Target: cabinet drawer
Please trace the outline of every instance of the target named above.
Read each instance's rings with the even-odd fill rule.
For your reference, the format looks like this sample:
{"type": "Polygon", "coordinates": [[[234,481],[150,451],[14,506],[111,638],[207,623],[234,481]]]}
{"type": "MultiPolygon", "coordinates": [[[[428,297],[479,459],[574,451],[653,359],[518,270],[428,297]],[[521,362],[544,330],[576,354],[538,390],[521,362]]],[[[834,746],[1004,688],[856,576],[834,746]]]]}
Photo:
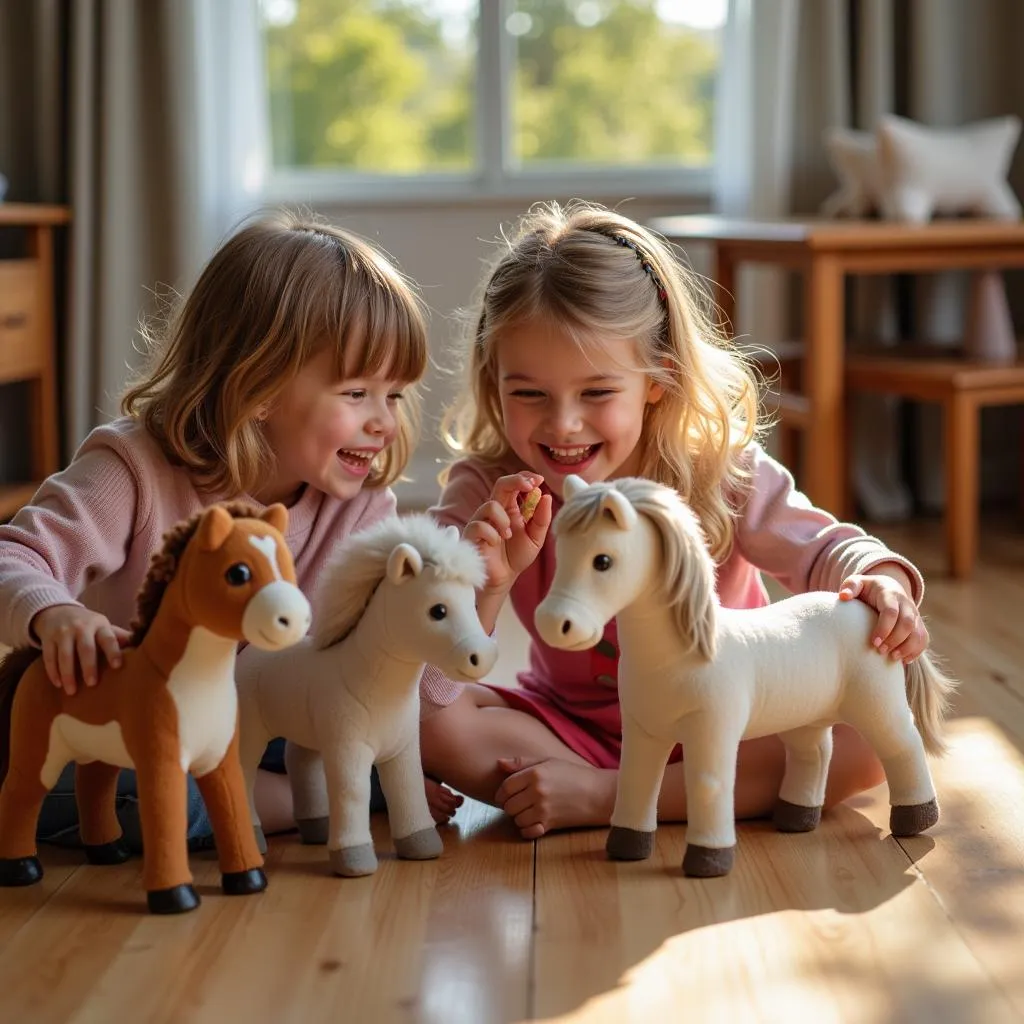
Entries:
{"type": "Polygon", "coordinates": [[[48,353],[40,328],[38,302],[38,266],[35,260],[2,260],[0,264],[0,380],[12,380],[35,375],[44,366],[48,353]]]}

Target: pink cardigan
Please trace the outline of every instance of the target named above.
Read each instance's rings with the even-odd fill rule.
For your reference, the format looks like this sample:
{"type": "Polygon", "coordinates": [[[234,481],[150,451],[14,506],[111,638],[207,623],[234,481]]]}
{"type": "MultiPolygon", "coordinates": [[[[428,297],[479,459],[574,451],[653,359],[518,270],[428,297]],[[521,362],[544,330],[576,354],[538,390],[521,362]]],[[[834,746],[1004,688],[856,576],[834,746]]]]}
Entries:
{"type": "MultiPolygon", "coordinates": [[[[855,525],[842,523],[816,507],[796,488],[790,472],[756,445],[751,448],[752,487],[737,513],[733,550],[717,570],[718,595],[724,607],[755,608],[769,603],[760,572],[768,573],[793,593],[821,590],[837,591],[845,578],[854,573],[864,573],[883,562],[894,562],[903,567],[913,581],[915,601],[920,602],[925,586],[916,566],[855,525]]],[[[578,717],[590,718],[588,711],[615,702],[617,648],[614,621],[608,625],[603,643],[592,652],[556,652],[539,640],[532,615],[550,585],[554,571],[554,542],[551,533],[536,561],[516,582],[510,596],[516,614],[531,637],[529,669],[517,677],[523,690],[578,717]]],[[[499,467],[468,458],[455,464],[433,514],[443,523],[463,527],[488,496],[497,477],[526,469],[512,457],[499,467]]],[[[420,683],[425,713],[453,702],[461,687],[430,666],[420,683]]]]}
{"type": "MultiPolygon", "coordinates": [[[[80,603],[107,616],[111,622],[127,628],[134,615],[136,594],[166,530],[219,498],[197,491],[186,469],[171,465],[146,430],[134,419],[122,418],[92,431],[68,467],[44,482],[30,503],[6,525],[0,526],[0,641],[13,647],[35,642],[28,625],[37,612],[54,604],[80,603]]],[[[367,490],[344,502],[307,487],[290,511],[286,538],[294,556],[300,589],[312,600],[320,571],[336,542],[394,512],[397,503],[390,489],[367,490]]]]}

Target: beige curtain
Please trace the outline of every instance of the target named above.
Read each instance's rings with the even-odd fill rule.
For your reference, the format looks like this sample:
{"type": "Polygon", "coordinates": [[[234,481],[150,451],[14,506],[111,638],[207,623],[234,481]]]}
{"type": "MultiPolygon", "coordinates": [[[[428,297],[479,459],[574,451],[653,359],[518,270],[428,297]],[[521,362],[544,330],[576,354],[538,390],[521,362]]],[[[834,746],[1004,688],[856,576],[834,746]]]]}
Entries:
{"type": "MultiPolygon", "coordinates": [[[[732,161],[719,182],[718,206],[725,211],[760,216],[815,213],[836,184],[822,145],[823,130],[833,125],[871,130],[880,114],[894,112],[940,128],[1009,112],[1024,115],[1024,76],[1021,72],[1020,42],[1024,37],[1024,4],[1016,0],[732,0],[728,33],[750,46],[748,82],[730,87],[728,62],[719,127],[724,156],[732,161]],[[780,116],[779,105],[791,103],[791,117],[780,116]]],[[[913,281],[865,278],[851,284],[851,330],[861,337],[873,334],[881,345],[893,340],[901,326],[921,336],[953,342],[962,335],[966,285],[962,274],[920,276],[913,281]]],[[[872,518],[899,518],[910,510],[910,498],[899,467],[900,405],[892,400],[865,398],[856,409],[856,493],[872,518]]],[[[918,446],[913,458],[919,500],[929,507],[941,503],[938,410],[923,408],[917,415],[918,446]]],[[[741,326],[756,340],[772,341],[788,333],[790,320],[778,277],[759,290],[752,274],[745,286],[753,312],[741,326]]],[[[987,453],[987,494],[1016,481],[1015,457],[1004,445],[987,453]]],[[[1024,147],[1020,145],[1010,177],[1018,195],[1024,195],[1024,147]]],[[[1017,322],[1024,313],[1018,280],[1011,277],[1009,293],[1017,299],[1017,322]]],[[[1012,410],[991,410],[992,418],[1007,417],[1010,436],[1016,436],[1012,410]]]]}
{"type": "Polygon", "coordinates": [[[10,180],[8,200],[68,203],[74,219],[68,235],[68,277],[61,329],[65,455],[69,454],[93,426],[112,415],[130,368],[139,362],[137,321],[155,310],[154,293],[185,287],[230,224],[259,201],[261,141],[258,117],[251,116],[260,73],[254,4],[245,0],[73,0],[0,0],[0,168],[10,180]]]}

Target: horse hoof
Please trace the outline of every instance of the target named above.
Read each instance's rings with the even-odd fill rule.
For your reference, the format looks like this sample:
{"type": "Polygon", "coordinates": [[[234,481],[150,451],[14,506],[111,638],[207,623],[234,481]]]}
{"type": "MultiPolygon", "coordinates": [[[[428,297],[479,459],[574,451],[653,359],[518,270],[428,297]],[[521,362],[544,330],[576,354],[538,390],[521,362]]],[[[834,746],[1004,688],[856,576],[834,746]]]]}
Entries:
{"type": "Polygon", "coordinates": [[[264,891],[268,884],[266,876],[263,870],[259,868],[255,868],[247,870],[222,874],[222,889],[225,894],[234,896],[253,894],[264,891]]]}
{"type": "Polygon", "coordinates": [[[261,854],[265,856],[267,854],[268,850],[266,837],[261,826],[254,826],[254,836],[257,848],[261,854]]]}
{"type": "Polygon", "coordinates": [[[152,914],[167,915],[189,912],[197,908],[200,904],[200,897],[191,884],[182,884],[165,889],[149,891],[146,896],[149,910],[152,914]]]}
{"type": "Polygon", "coordinates": [[[606,850],[608,857],[615,860],[632,861],[641,860],[649,858],[653,852],[654,842],[654,831],[643,831],[617,826],[611,826],[606,842],[606,850]]]}
{"type": "Polygon", "coordinates": [[[326,845],[329,837],[329,816],[295,819],[302,843],[309,845],[326,845]]]}
{"type": "Polygon", "coordinates": [[[43,869],[41,863],[36,856],[0,860],[0,887],[19,887],[31,885],[40,881],[43,876],[43,869]]]}
{"type": "Polygon", "coordinates": [[[819,825],[821,817],[821,806],[811,807],[795,804],[779,799],[776,804],[773,816],[773,823],[778,831],[786,833],[812,832],[819,825]]]}
{"type": "Polygon", "coordinates": [[[90,864],[105,866],[122,864],[131,858],[132,852],[123,836],[111,842],[101,844],[85,845],[86,858],[90,864]]]}
{"type": "Polygon", "coordinates": [[[431,827],[419,831],[400,839],[394,839],[394,844],[397,857],[402,859],[419,860],[427,860],[439,857],[443,851],[443,842],[435,827],[431,827]]]}
{"type": "Polygon", "coordinates": [[[719,877],[728,874],[733,866],[735,851],[735,847],[721,848],[710,848],[688,844],[684,856],[682,868],[685,875],[689,877],[706,878],[719,877]]]}
{"type": "Polygon", "coordinates": [[[905,837],[917,835],[935,825],[939,819],[939,809],[935,798],[923,804],[895,806],[891,807],[890,816],[890,831],[894,836],[905,837]]]}
{"type": "Polygon", "coordinates": [[[335,874],[345,877],[359,877],[371,874],[376,871],[378,864],[373,845],[369,843],[360,845],[329,851],[329,857],[332,870],[335,874]]]}

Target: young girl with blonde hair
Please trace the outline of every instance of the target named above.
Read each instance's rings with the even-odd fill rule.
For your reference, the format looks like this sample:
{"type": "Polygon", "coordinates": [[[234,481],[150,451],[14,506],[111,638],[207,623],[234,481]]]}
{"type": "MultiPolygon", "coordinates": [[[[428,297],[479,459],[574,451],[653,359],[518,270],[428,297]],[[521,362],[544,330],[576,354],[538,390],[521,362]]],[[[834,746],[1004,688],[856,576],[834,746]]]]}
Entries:
{"type": "MultiPolygon", "coordinates": [[[[239,498],[259,508],[281,501],[289,510],[287,541],[293,553],[300,587],[311,599],[318,576],[336,542],[392,513],[397,505],[390,487],[408,462],[418,431],[416,385],[427,365],[427,335],[420,300],[395,268],[365,241],[327,224],[282,212],[258,218],[237,232],[213,256],[154,346],[155,362],[122,398],[123,417],[91,431],[67,468],[45,481],[30,503],[0,530],[0,641],[11,646],[37,645],[54,686],[96,685],[98,658],[118,665],[140,585],[166,530],[214,501],[239,498]]],[[[47,799],[40,821],[41,839],[75,833],[77,824],[70,771],[47,799]]],[[[290,794],[285,780],[263,771],[256,791],[261,814],[272,830],[290,824],[290,794]]],[[[121,772],[120,803],[130,840],[133,832],[134,773],[121,772]]],[[[197,789],[190,790],[190,838],[199,839],[210,831],[197,789]]],[[[440,818],[452,813],[459,798],[431,782],[431,807],[440,818]]]]}
{"type": "MultiPolygon", "coordinates": [[[[718,597],[728,607],[757,607],[769,601],[759,573],[766,572],[792,591],[831,590],[865,601],[879,612],[873,641],[881,656],[911,660],[925,649],[928,637],[917,608],[924,586],[917,568],[854,525],[839,523],[796,490],[791,475],[758,445],[758,389],[745,361],[720,330],[702,290],[661,241],[637,223],[597,206],[535,207],[506,242],[485,281],[468,342],[466,386],[453,411],[451,438],[460,459],[451,466],[435,515],[475,540],[488,562],[489,578],[478,604],[483,624],[492,627],[506,597],[531,636],[530,663],[516,689],[454,684],[430,669],[423,680],[422,752],[426,771],[463,792],[505,808],[526,839],[568,826],[608,824],[612,810],[622,731],[615,683],[618,653],[614,621],[594,651],[561,653],[545,646],[534,631],[533,613],[553,577],[553,539],[547,531],[569,472],[591,481],[642,475],[675,487],[699,516],[716,562],[718,597]],[[526,523],[520,501],[539,484],[544,496],[526,523]]],[[[740,818],[770,813],[781,782],[784,750],[776,736],[741,744],[735,810],[740,818]]],[[[838,726],[827,801],[831,805],[882,780],[881,766],[854,730],[838,726]]],[[[682,751],[677,749],[666,771],[658,809],[661,820],[686,820],[682,751]]]]}

